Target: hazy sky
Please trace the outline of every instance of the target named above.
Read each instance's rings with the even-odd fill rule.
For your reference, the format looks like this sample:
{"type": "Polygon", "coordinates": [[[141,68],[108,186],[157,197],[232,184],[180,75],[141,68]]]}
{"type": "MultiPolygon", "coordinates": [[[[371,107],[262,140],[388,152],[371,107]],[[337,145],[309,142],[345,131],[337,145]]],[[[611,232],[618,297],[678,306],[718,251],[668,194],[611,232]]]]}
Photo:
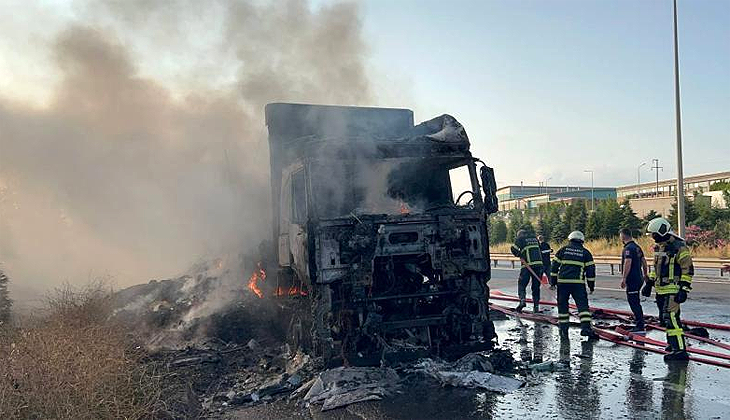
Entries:
{"type": "MultiPolygon", "coordinates": [[[[636,182],[638,164],[649,162],[642,169],[642,180],[654,179],[650,159],[659,158],[664,169],[660,176],[666,179],[675,175],[672,31],[671,0],[613,1],[554,0],[512,1],[365,0],[360,2],[375,104],[413,108],[419,121],[446,112],[461,119],[474,143],[475,153],[494,165],[499,184],[540,182],[552,177],[549,184],[589,183],[585,169],[594,169],[596,185],[618,185],[636,182]]],[[[685,174],[693,174],[730,169],[730,0],[679,0],[679,14],[685,174]]],[[[79,18],[92,2],[43,1],[33,4],[11,0],[5,10],[22,11],[5,20],[0,50],[0,95],[42,101],[56,81],[47,63],[52,59],[43,47],[69,22],[79,18]]],[[[140,74],[154,76],[171,85],[190,90],[198,80],[226,82],[236,76],[234,66],[204,61],[207,23],[203,14],[199,22],[191,21],[184,50],[159,50],[159,43],[137,42],[131,50],[140,61],[140,74]]],[[[99,21],[100,26],[115,26],[115,22],[99,21]]],[[[332,1],[315,0],[313,8],[332,1]]]]}
{"type": "MultiPolygon", "coordinates": [[[[263,105],[271,100],[404,107],[414,109],[418,122],[447,112],[457,117],[468,130],[476,154],[494,167],[499,185],[520,183],[589,184],[586,168],[594,170],[597,187],[635,183],[638,164],[660,158],[665,179],[675,174],[672,27],[671,1],[397,1],[373,0],[344,5],[318,0],[308,9],[307,0],[160,0],[93,1],[89,0],[0,0],[4,13],[0,15],[0,256],[16,279],[46,283],[102,271],[132,281],[179,272],[194,258],[220,255],[224,244],[244,241],[255,247],[266,225],[268,195],[263,105]]],[[[679,18],[686,175],[730,169],[730,0],[679,0],[679,18]]],[[[643,181],[654,178],[647,165],[642,170],[643,181]]]]}
{"type": "MultiPolygon", "coordinates": [[[[584,169],[595,169],[595,184],[608,186],[636,182],[638,164],[649,162],[642,170],[642,181],[652,179],[651,158],[659,158],[664,170],[659,176],[669,178],[676,175],[672,31],[672,4],[670,0],[613,1],[397,1],[376,0],[363,2],[366,40],[372,45],[371,61],[385,79],[382,86],[387,104],[413,107],[421,120],[440,113],[451,113],[461,120],[475,145],[475,153],[494,165],[499,184],[526,182],[534,184],[551,177],[550,184],[590,183],[584,169]]],[[[680,53],[685,175],[730,169],[730,0],[679,0],[680,53]]]]}

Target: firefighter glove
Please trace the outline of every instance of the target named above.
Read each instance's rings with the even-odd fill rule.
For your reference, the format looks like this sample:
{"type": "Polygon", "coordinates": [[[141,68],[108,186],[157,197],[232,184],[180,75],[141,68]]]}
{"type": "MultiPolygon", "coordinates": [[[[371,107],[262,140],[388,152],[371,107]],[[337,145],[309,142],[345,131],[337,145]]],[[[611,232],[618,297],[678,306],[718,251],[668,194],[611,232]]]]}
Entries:
{"type": "Polygon", "coordinates": [[[680,289],[677,293],[674,298],[675,302],[680,303],[684,303],[687,299],[688,295],[686,291],[681,289],[680,289]]]}
{"type": "Polygon", "coordinates": [[[588,282],[588,286],[591,294],[594,292],[595,288],[595,282],[588,282]]]}

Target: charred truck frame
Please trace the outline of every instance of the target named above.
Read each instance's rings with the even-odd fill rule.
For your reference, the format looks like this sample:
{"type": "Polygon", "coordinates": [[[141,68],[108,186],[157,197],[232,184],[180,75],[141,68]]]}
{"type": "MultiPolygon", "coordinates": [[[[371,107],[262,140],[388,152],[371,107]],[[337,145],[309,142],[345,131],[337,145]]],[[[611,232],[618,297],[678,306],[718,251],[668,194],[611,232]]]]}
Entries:
{"type": "Polygon", "coordinates": [[[278,245],[277,294],[289,296],[301,307],[290,324],[290,339],[327,359],[340,356],[348,358],[379,354],[398,343],[445,353],[448,348],[473,346],[490,347],[496,336],[488,313],[489,247],[486,217],[497,210],[493,171],[472,155],[466,131],[452,116],[444,115],[414,126],[412,110],[274,103],[265,108],[270,148],[274,243],[278,245]],[[460,173],[465,181],[461,191],[451,182],[460,173]]]}

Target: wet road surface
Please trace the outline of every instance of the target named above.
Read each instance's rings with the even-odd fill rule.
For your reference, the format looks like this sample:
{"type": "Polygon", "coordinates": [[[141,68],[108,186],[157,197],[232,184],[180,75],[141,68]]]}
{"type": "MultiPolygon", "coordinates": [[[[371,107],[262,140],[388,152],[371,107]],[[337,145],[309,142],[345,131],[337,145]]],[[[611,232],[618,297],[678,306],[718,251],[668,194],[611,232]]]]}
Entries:
{"type": "MultiPolygon", "coordinates": [[[[516,360],[535,362],[546,361],[563,361],[567,368],[553,372],[541,372],[523,377],[528,383],[525,387],[506,395],[465,389],[445,388],[428,381],[404,384],[402,393],[386,400],[360,403],[344,408],[321,413],[317,407],[302,409],[284,401],[225,413],[226,418],[240,419],[299,418],[330,419],[567,419],[730,419],[730,370],[694,362],[665,364],[660,355],[603,341],[589,342],[580,337],[578,328],[571,329],[569,341],[561,343],[555,326],[510,318],[495,322],[501,346],[512,350],[516,360]]],[[[729,323],[730,282],[722,283],[696,283],[688,302],[682,305],[683,317],[718,323],[729,323]]],[[[589,298],[592,306],[628,309],[624,292],[618,288],[620,277],[600,275],[597,282],[599,289],[589,298]]],[[[489,287],[516,296],[517,270],[495,269],[489,287]]],[[[730,334],[711,330],[711,337],[730,344],[730,334]]],[[[653,299],[643,301],[646,314],[657,314],[653,299]]],[[[554,293],[543,287],[543,300],[554,300],[554,293]]],[[[648,336],[664,341],[664,334],[653,330],[648,336]]],[[[515,302],[496,302],[512,308],[515,302]]],[[[694,343],[699,347],[714,350],[718,349],[694,343]]],[[[549,314],[556,315],[556,309],[551,307],[549,314]]]]}

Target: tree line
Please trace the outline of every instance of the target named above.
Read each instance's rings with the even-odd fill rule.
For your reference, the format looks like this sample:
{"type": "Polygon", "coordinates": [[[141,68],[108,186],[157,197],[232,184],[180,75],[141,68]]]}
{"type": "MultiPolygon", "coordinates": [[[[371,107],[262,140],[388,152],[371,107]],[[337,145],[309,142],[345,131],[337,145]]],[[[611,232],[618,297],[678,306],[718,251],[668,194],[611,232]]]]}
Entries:
{"type": "MultiPolygon", "coordinates": [[[[584,233],[587,240],[617,238],[620,229],[629,228],[635,237],[641,234],[649,221],[662,215],[652,211],[642,218],[638,217],[627,200],[620,204],[615,199],[596,200],[594,211],[590,211],[590,201],[581,199],[566,203],[550,203],[528,210],[513,210],[492,216],[489,225],[491,243],[513,242],[518,229],[526,229],[544,237],[549,241],[564,242],[571,231],[578,230],[584,233]]],[[[715,240],[730,240],[730,210],[711,207],[709,200],[695,198],[694,200],[685,200],[685,210],[687,225],[695,227],[695,231],[712,232],[715,240]]],[[[677,208],[676,203],[666,217],[674,227],[677,223],[677,208]]]]}

